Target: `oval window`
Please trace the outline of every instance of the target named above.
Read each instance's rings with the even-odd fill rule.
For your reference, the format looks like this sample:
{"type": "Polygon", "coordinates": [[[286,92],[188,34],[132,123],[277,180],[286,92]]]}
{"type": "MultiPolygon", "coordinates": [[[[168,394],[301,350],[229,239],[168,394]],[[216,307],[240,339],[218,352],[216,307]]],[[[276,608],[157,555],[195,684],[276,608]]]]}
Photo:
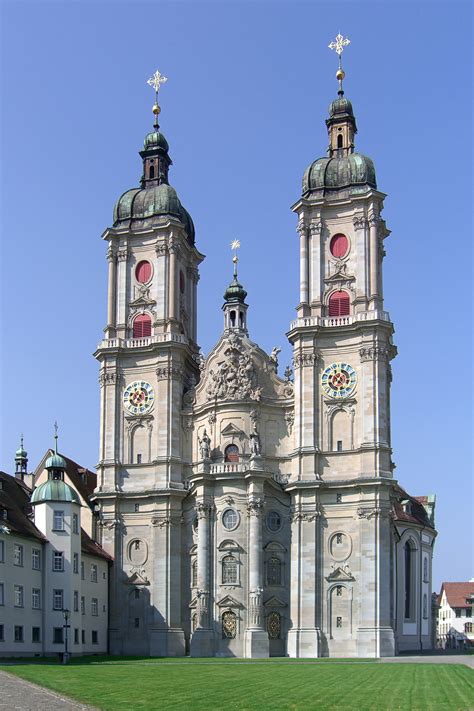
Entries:
{"type": "Polygon", "coordinates": [[[138,264],[135,271],[136,278],[139,283],[146,283],[150,280],[151,276],[152,270],[150,262],[145,260],[141,260],[138,264]]]}
{"type": "Polygon", "coordinates": [[[239,520],[238,513],[232,509],[228,509],[223,512],[222,518],[222,524],[226,530],[232,530],[236,528],[238,524],[239,520]]]}
{"type": "Polygon", "coordinates": [[[330,250],[332,255],[337,258],[341,258],[345,256],[348,252],[349,244],[347,237],[343,234],[337,234],[332,237],[330,244],[330,250]]]}
{"type": "Polygon", "coordinates": [[[274,511],[270,511],[267,516],[267,526],[270,531],[274,532],[278,531],[281,527],[281,517],[279,513],[274,511]]]}

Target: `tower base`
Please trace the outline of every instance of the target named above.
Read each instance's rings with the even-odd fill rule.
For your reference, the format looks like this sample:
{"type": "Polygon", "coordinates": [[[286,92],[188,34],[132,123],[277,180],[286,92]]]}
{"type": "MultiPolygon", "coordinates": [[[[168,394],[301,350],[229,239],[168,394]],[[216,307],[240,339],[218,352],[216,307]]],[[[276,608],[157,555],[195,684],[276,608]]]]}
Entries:
{"type": "Polygon", "coordinates": [[[317,658],[320,654],[320,632],[319,628],[307,628],[305,629],[298,628],[294,629],[290,629],[288,633],[287,650],[289,657],[300,658],[317,658]]]}
{"type": "Polygon", "coordinates": [[[375,627],[373,628],[359,628],[357,632],[357,655],[360,657],[374,657],[395,656],[395,639],[392,627],[375,627]]]}
{"type": "Polygon", "coordinates": [[[164,657],[185,656],[185,640],[184,631],[178,627],[173,629],[155,630],[152,629],[150,635],[150,656],[162,656],[164,657]]]}
{"type": "Polygon", "coordinates": [[[269,641],[268,634],[265,630],[251,629],[247,629],[245,633],[244,648],[244,652],[245,658],[265,658],[269,657],[269,641]]]}
{"type": "Polygon", "coordinates": [[[207,629],[197,629],[192,635],[190,645],[190,657],[213,657],[215,654],[215,643],[213,630],[207,629]]]}

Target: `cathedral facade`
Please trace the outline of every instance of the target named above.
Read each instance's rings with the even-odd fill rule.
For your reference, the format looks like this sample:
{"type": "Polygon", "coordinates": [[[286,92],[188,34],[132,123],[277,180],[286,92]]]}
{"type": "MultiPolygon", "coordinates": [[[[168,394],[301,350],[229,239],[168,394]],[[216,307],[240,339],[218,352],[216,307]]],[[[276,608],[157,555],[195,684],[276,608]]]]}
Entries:
{"type": "Polygon", "coordinates": [[[384,305],[382,272],[385,240],[390,233],[381,217],[385,195],[378,190],[373,162],[355,150],[356,122],[351,104],[341,86],[326,121],[329,139],[328,156],[313,161],[304,174],[302,192],[294,207],[299,238],[300,290],[296,315],[287,334],[293,349],[293,367],[278,373],[278,352],[264,353],[248,332],[246,295],[234,262],[234,275],[224,295],[222,335],[206,358],[199,349],[197,331],[197,287],[201,260],[192,220],[169,183],[170,149],[156,119],[142,149],[143,173],[140,186],[124,193],[115,205],[113,225],[102,235],[108,244],[108,311],[105,335],[95,354],[100,364],[101,421],[98,483],[94,496],[100,542],[114,561],[111,571],[109,633],[111,654],[265,657],[383,656],[431,646],[431,564],[435,537],[433,497],[410,497],[394,479],[390,433],[391,359],[396,355],[392,323],[384,305]]]}

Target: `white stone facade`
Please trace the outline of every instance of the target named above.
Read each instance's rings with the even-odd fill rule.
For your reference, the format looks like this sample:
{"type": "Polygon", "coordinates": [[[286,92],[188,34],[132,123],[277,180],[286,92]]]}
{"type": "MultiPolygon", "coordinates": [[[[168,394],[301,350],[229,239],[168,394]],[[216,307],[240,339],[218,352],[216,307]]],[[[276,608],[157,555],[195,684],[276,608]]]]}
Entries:
{"type": "MultiPolygon", "coordinates": [[[[109,245],[108,324],[96,354],[100,364],[101,418],[99,477],[95,498],[100,510],[101,544],[115,559],[111,589],[110,647],[113,654],[128,654],[265,657],[384,656],[404,650],[431,647],[431,564],[434,541],[433,507],[406,495],[393,477],[390,414],[391,360],[396,354],[390,317],[384,309],[382,277],[383,241],[389,234],[381,215],[385,195],[367,183],[362,189],[306,192],[294,206],[300,243],[300,300],[288,337],[294,349],[293,368],[278,376],[277,352],[267,356],[248,336],[245,297],[235,278],[224,306],[224,333],[205,359],[196,344],[198,264],[203,260],[179,219],[163,214],[147,224],[119,221],[103,234],[109,245]],[[352,383],[340,397],[325,389],[328,368],[345,363],[352,383]],[[345,292],[351,301],[347,314],[331,316],[329,305],[334,292],[345,292]],[[141,382],[143,402],[153,393],[141,412],[128,408],[127,393],[141,382]],[[150,336],[133,337],[136,314],[148,314],[152,320],[150,336]],[[345,255],[334,257],[331,251],[332,238],[341,233],[348,243],[345,255]],[[138,265],[144,260],[151,264],[146,283],[140,283],[138,265]]],[[[144,180],[143,191],[156,189],[144,180]]]]}

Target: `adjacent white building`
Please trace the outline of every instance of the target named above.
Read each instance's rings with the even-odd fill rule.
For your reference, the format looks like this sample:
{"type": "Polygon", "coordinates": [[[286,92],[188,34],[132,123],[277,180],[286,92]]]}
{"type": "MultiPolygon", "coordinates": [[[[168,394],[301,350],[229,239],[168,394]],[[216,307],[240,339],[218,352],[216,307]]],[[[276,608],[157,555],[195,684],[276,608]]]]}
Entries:
{"type": "Polygon", "coordinates": [[[474,645],[474,620],[473,613],[474,591],[474,578],[467,582],[443,582],[438,599],[437,632],[437,645],[441,648],[463,648],[474,645]]]}
{"type": "Polygon", "coordinates": [[[104,654],[108,648],[108,582],[111,559],[82,527],[83,519],[90,524],[91,512],[88,502],[81,503],[81,497],[72,484],[64,481],[68,468],[73,471],[79,469],[76,464],[51,451],[44,458],[44,466],[38,474],[38,483],[34,485],[34,476],[26,473],[26,453],[21,446],[17,453],[17,471],[16,478],[0,472],[0,656],[48,656],[67,651],[71,654],[104,654]],[[33,490],[24,480],[33,484],[33,490]]]}

